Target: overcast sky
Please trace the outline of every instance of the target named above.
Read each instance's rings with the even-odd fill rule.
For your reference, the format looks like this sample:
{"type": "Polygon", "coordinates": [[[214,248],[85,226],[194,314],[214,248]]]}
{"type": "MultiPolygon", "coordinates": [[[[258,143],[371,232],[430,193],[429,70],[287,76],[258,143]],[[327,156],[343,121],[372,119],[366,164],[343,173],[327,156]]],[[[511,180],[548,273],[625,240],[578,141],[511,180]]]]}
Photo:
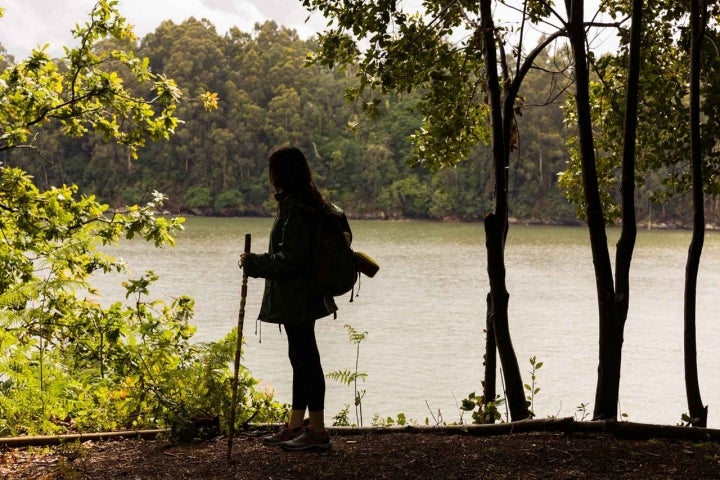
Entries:
{"type": "MultiPolygon", "coordinates": [[[[317,12],[311,15],[303,8],[301,0],[119,0],[119,10],[134,27],[136,33],[140,38],[156,29],[163,20],[171,20],[178,24],[191,17],[198,19],[206,18],[215,26],[219,34],[224,34],[231,26],[237,26],[241,31],[251,32],[255,23],[273,20],[280,25],[295,29],[302,38],[307,38],[326,27],[326,22],[317,12]]],[[[48,43],[51,56],[62,56],[62,46],[75,46],[70,30],[78,23],[85,23],[96,0],[0,0],[0,6],[5,8],[5,16],[0,19],[0,44],[18,60],[26,58],[32,48],[48,43]]],[[[599,0],[588,0],[586,4],[586,15],[590,15],[599,0]]],[[[607,45],[610,33],[598,42],[607,45]]],[[[420,0],[405,0],[405,4],[419,4],[420,0]]]]}
{"type": "MultiPolygon", "coordinates": [[[[304,22],[310,15],[299,0],[119,0],[119,10],[134,27],[135,33],[140,37],[155,30],[162,21],[169,19],[178,24],[190,17],[209,19],[221,35],[235,25],[245,32],[251,32],[255,23],[270,19],[296,30],[302,38],[306,38],[323,29],[326,23],[317,13],[310,16],[309,23],[304,22]]],[[[5,8],[5,15],[0,20],[0,42],[8,52],[18,59],[25,58],[33,47],[50,43],[49,51],[54,55],[61,55],[63,46],[75,45],[70,31],[77,24],[87,22],[89,13],[95,4],[95,0],[0,0],[0,6],[5,8]]]]}

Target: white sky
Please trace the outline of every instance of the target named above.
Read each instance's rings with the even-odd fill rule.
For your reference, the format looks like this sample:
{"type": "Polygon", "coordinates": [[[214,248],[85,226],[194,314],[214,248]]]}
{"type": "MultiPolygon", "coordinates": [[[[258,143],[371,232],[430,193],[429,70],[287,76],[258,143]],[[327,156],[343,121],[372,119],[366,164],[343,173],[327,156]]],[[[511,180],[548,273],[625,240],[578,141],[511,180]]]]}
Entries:
{"type": "MultiPolygon", "coordinates": [[[[215,26],[219,34],[223,34],[233,25],[245,32],[251,32],[255,23],[274,19],[278,24],[295,29],[302,38],[306,38],[323,29],[326,23],[319,15],[313,13],[308,23],[304,23],[309,14],[298,0],[120,0],[118,5],[121,13],[134,27],[135,32],[140,38],[156,29],[163,20],[171,20],[178,24],[191,17],[198,19],[206,18],[215,26]]],[[[89,18],[88,14],[95,4],[95,0],[0,0],[0,7],[5,8],[5,15],[0,20],[0,43],[17,59],[26,58],[32,48],[49,43],[49,52],[54,55],[62,55],[62,46],[74,46],[71,30],[77,23],[84,24],[89,18]]]]}
{"type": "MultiPolygon", "coordinates": [[[[136,33],[140,38],[156,29],[163,20],[171,20],[178,24],[191,17],[198,19],[206,18],[215,26],[219,34],[224,34],[231,26],[237,26],[241,31],[251,32],[255,23],[273,20],[280,25],[295,29],[302,38],[307,38],[326,27],[326,21],[317,12],[311,15],[302,5],[301,0],[119,0],[119,10],[134,27],[136,33]]],[[[77,23],[84,24],[96,0],[0,0],[0,7],[5,8],[5,15],[0,20],[0,43],[16,60],[25,59],[34,47],[49,44],[49,53],[55,57],[63,54],[62,46],[74,46],[71,30],[77,23]]],[[[590,15],[600,0],[587,0],[586,5],[586,15],[590,15]]],[[[604,45],[612,35],[608,33],[600,42],[602,49],[611,49],[611,45],[604,45]]],[[[418,0],[404,0],[405,7],[422,3],[418,0]]]]}

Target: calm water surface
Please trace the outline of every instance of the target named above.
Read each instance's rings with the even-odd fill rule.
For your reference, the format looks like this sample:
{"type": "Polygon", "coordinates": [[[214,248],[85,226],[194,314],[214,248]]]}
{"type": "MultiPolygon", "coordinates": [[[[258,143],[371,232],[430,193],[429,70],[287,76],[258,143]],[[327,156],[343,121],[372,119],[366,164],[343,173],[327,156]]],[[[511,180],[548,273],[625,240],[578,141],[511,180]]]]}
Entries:
{"type": "MultiPolygon", "coordinates": [[[[371,254],[382,266],[375,279],[363,278],[359,297],[351,304],[348,297],[338,297],[339,316],[319,321],[317,331],[325,372],[355,368],[355,346],[348,342],[345,323],[369,334],[360,347],[359,371],[365,372],[364,423],[368,425],[374,415],[393,416],[401,412],[421,423],[434,417],[449,422],[460,420],[459,402],[471,392],[481,390],[485,296],[488,290],[482,225],[411,222],[353,221],[354,248],[371,254]]],[[[573,416],[581,403],[591,412],[594,398],[597,362],[597,306],[587,228],[512,226],[506,252],[512,338],[525,382],[529,381],[529,358],[534,355],[545,364],[537,374],[540,391],[535,400],[536,415],[573,416]]],[[[631,305],[625,334],[620,409],[630,420],[675,424],[686,410],[682,355],[682,302],[685,261],[690,232],[640,231],[631,270],[631,305]]],[[[154,296],[167,299],[183,293],[196,298],[197,341],[221,339],[237,322],[241,274],[236,264],[245,232],[253,235],[253,252],[266,251],[271,219],[224,219],[190,218],[174,249],[157,250],[141,242],[125,242],[114,252],[123,257],[136,275],[150,268],[162,277],[153,290],[154,296]]],[[[706,236],[698,288],[698,354],[701,391],[704,403],[709,405],[709,426],[720,426],[720,354],[716,348],[720,334],[717,288],[720,284],[720,235],[712,232],[706,236]]],[[[264,281],[250,278],[244,332],[247,343],[242,364],[274,389],[279,400],[290,403],[290,372],[285,335],[266,323],[259,336],[254,320],[258,314],[264,281]]],[[[330,418],[353,400],[353,389],[328,380],[326,412],[330,418]]],[[[106,276],[98,283],[109,301],[124,297],[117,277],[106,276]]],[[[614,245],[619,231],[609,230],[610,243],[614,245]]]]}

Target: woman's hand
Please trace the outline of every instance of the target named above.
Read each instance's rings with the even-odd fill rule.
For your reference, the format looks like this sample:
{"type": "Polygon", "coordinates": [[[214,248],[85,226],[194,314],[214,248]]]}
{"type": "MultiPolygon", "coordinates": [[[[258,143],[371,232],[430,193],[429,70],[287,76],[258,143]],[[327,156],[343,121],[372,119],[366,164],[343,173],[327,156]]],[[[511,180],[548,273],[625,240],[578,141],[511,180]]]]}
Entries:
{"type": "Polygon", "coordinates": [[[241,253],[240,258],[238,264],[240,268],[244,268],[248,254],[249,253],[241,253]]]}

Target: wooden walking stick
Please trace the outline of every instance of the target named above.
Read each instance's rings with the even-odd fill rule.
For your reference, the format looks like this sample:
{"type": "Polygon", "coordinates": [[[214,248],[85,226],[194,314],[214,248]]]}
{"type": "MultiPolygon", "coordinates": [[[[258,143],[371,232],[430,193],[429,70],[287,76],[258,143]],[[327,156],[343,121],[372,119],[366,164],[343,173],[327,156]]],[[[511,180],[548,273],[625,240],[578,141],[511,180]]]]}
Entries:
{"type": "MultiPolygon", "coordinates": [[[[229,423],[227,454],[228,461],[231,457],[233,437],[234,437],[236,409],[240,362],[243,330],[247,292],[247,287],[248,275],[243,267],[240,307],[238,317],[236,347],[234,361],[234,373],[232,385],[232,394],[229,423]]],[[[251,234],[247,233],[245,237],[244,253],[250,253],[251,243],[251,234]]]]}

